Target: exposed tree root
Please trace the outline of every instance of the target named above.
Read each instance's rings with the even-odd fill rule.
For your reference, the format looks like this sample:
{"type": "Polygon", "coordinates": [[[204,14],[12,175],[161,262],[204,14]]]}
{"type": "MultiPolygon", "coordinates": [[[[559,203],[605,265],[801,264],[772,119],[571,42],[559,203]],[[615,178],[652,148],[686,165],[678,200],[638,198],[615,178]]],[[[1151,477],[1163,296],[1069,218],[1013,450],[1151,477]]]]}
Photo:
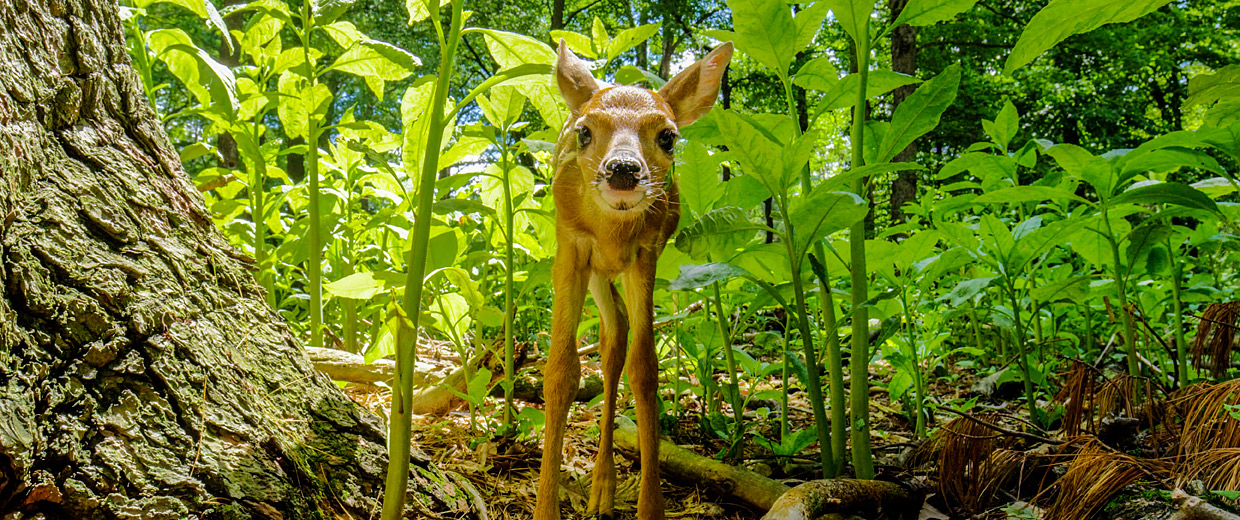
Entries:
{"type": "MultiPolygon", "coordinates": [[[[664,473],[684,480],[704,482],[759,508],[770,509],[783,494],[789,491],[788,487],[778,482],[743,468],[734,467],[697,454],[678,446],[667,440],[661,440],[659,448],[660,470],[664,473]]],[[[636,424],[626,417],[619,414],[616,418],[616,428],[614,434],[615,444],[621,451],[630,454],[638,453],[636,424]]]]}

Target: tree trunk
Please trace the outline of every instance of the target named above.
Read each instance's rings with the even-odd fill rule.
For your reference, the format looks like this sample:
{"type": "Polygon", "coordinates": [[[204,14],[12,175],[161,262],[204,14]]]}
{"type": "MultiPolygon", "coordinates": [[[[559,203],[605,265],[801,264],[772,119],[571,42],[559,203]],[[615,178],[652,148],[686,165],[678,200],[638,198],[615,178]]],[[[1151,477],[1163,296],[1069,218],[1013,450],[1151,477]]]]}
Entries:
{"type": "Polygon", "coordinates": [[[552,15],[550,23],[549,31],[560,30],[564,29],[564,20],[565,0],[553,0],[552,5],[552,15]]]}
{"type": "MultiPolygon", "coordinates": [[[[911,75],[916,75],[917,48],[916,44],[917,28],[906,24],[893,30],[891,38],[892,67],[895,72],[911,75]]],[[[914,201],[917,193],[918,173],[914,170],[901,171],[891,185],[890,205],[891,225],[900,224],[906,220],[901,208],[904,204],[914,201]]],[[[907,85],[894,90],[892,94],[893,111],[909,96],[916,90],[916,85],[907,85]]],[[[910,144],[893,158],[893,162],[909,162],[915,158],[917,151],[916,142],[910,144]]],[[[901,13],[908,0],[890,0],[892,22],[901,13]]]]}
{"type": "MultiPolygon", "coordinates": [[[[0,1],[0,288],[0,517],[8,519],[282,518],[371,517],[378,508],[386,462],[382,421],[351,403],[328,379],[314,371],[303,350],[277,314],[267,307],[253,277],[253,261],[236,251],[213,226],[200,194],[187,178],[130,65],[114,0],[0,1]]],[[[469,515],[467,496],[427,462],[419,461],[411,486],[413,507],[469,515]]]]}

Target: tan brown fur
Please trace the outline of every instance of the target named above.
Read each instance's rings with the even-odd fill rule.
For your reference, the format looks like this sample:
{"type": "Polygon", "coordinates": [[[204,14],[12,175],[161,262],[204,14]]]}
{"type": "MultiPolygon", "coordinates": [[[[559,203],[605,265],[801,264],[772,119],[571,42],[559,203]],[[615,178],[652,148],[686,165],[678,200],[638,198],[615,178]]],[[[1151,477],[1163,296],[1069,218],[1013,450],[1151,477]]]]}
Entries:
{"type": "Polygon", "coordinates": [[[585,65],[560,42],[557,81],[571,112],[556,145],[556,173],[551,187],[557,206],[557,254],[553,270],[554,297],[552,339],[545,371],[546,428],[535,520],[554,520],[560,517],[557,493],[566,417],[580,377],[580,361],[576,354],[576,331],[587,290],[592,294],[600,313],[599,343],[604,375],[604,410],[600,423],[599,449],[588,507],[589,513],[609,518],[613,512],[616,483],[612,442],[613,416],[620,377],[627,364],[630,384],[637,404],[638,440],[642,469],[637,510],[640,520],[663,520],[665,511],[658,475],[657,362],[653,338],[653,288],[657,258],[679,222],[679,194],[675,181],[668,176],[674,156],[660,144],[660,135],[693,122],[713,106],[723,71],[731,57],[732,44],[725,44],[672,80],[658,93],[639,87],[598,85],[585,65]],[[583,127],[588,131],[588,144],[580,146],[583,127]],[[623,298],[612,281],[622,280],[623,298]],[[631,349],[627,344],[630,326],[633,334],[631,349]],[[624,163],[624,174],[615,164],[624,163]]]}

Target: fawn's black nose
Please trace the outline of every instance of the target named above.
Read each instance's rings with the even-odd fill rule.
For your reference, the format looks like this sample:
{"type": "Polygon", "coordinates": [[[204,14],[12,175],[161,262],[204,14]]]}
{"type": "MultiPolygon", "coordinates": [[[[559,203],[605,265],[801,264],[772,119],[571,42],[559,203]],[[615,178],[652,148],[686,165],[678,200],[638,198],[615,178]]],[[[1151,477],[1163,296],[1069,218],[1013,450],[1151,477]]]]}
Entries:
{"type": "Polygon", "coordinates": [[[616,157],[609,160],[605,165],[608,175],[608,183],[613,190],[626,191],[634,189],[638,182],[638,175],[642,170],[642,165],[637,161],[631,158],[616,157]]]}

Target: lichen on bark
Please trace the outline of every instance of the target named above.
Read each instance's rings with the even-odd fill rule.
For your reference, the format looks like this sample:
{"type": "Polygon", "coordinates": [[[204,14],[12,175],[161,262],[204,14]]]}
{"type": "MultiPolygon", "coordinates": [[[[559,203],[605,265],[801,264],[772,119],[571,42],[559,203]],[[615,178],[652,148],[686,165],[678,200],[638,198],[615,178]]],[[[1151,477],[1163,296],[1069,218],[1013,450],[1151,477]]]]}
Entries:
{"type": "MultiPolygon", "coordinates": [[[[381,420],[359,409],[312,366],[282,319],[267,306],[253,278],[253,261],[233,249],[216,229],[142,93],[125,51],[115,0],[0,0],[0,291],[0,517],[108,519],[199,518],[325,518],[337,515],[370,516],[379,505],[386,458],[381,420]]],[[[466,517],[470,507],[466,494],[427,461],[414,461],[418,470],[410,489],[420,507],[466,517]]]]}

